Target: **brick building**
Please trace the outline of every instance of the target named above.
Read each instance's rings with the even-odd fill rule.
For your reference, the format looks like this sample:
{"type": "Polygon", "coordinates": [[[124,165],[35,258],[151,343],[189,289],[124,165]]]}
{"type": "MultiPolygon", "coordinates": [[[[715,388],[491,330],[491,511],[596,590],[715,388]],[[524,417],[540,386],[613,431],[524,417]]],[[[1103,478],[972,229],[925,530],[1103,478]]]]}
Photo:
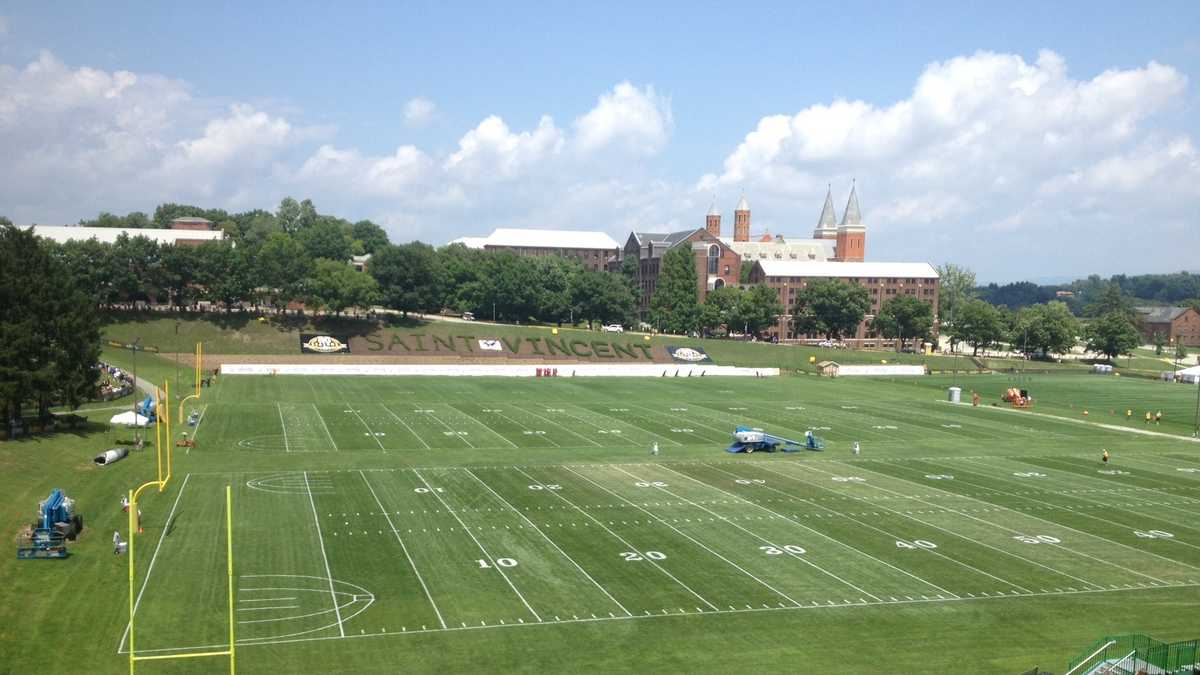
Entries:
{"type": "MultiPolygon", "coordinates": [[[[656,289],[663,255],[670,250],[680,246],[686,246],[692,251],[697,278],[697,295],[702,301],[708,291],[728,285],[737,285],[739,276],[741,260],[737,253],[724,241],[705,228],[668,233],[632,232],[621,252],[620,258],[633,256],[638,262],[635,275],[635,283],[638,289],[638,316],[641,321],[648,321],[651,299],[656,289]]],[[[617,263],[609,267],[613,270],[620,269],[617,263]]]]}
{"type": "Polygon", "coordinates": [[[939,287],[939,274],[929,263],[822,262],[791,260],[759,260],[749,275],[751,283],[763,283],[776,290],[786,313],[768,333],[781,339],[820,339],[827,336],[815,334],[795,335],[791,323],[792,312],[796,303],[796,296],[810,281],[818,279],[835,279],[867,288],[871,301],[871,308],[854,335],[848,338],[855,346],[878,346],[883,339],[871,328],[871,321],[886,301],[900,295],[910,295],[930,304],[933,310],[934,326],[936,331],[939,287]]]}
{"type": "Polygon", "coordinates": [[[618,256],[620,245],[604,232],[592,231],[498,228],[486,237],[463,237],[449,243],[460,243],[470,248],[496,251],[505,250],[524,256],[533,257],[550,255],[574,260],[593,270],[605,270],[611,258],[618,256]]]}
{"type": "Polygon", "coordinates": [[[1159,334],[1171,345],[1182,344],[1189,347],[1200,347],[1200,312],[1191,307],[1137,307],[1141,331],[1147,345],[1153,343],[1155,334],[1159,334]]]}

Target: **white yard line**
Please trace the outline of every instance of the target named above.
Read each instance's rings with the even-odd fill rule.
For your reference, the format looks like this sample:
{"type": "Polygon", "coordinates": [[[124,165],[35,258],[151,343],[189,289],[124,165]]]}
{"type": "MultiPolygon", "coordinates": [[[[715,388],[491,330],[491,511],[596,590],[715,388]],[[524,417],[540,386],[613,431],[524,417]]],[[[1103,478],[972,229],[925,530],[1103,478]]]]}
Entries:
{"type": "Polygon", "coordinates": [[[513,448],[518,448],[518,446],[485,423],[464,410],[453,404],[446,404],[453,409],[464,415],[482,426],[497,437],[513,448]]]}
{"type": "Polygon", "coordinates": [[[241,612],[250,611],[279,610],[280,609],[295,609],[300,607],[297,605],[289,605],[285,606],[275,606],[257,607],[239,608],[235,611],[241,612]]]}
{"type": "Polygon", "coordinates": [[[238,600],[239,604],[249,603],[270,602],[294,601],[298,598],[294,597],[284,597],[282,598],[273,598],[251,599],[242,599],[238,600]]]}
{"type": "Polygon", "coordinates": [[[350,410],[358,419],[366,429],[368,434],[374,439],[381,450],[382,451],[386,452],[386,450],[379,439],[375,434],[375,433],[365,421],[351,402],[347,399],[346,404],[350,410]]]}
{"type": "MultiPolygon", "coordinates": [[[[551,491],[556,497],[565,502],[602,528],[611,536],[619,541],[631,551],[636,551],[638,548],[612,530],[601,521],[556,491],[551,491]]],[[[652,559],[646,557],[646,561],[713,610],[719,611],[717,607],[672,574],[652,559]]],[[[541,483],[519,467],[511,467],[535,483],[541,483]]]]}
{"type": "MultiPolygon", "coordinates": [[[[1200,442],[1200,438],[1182,436],[1178,435],[1088,421],[1020,409],[986,406],[974,406],[978,409],[1007,412],[1034,416],[1066,422],[1096,427],[1108,430],[1137,434],[1195,443],[1200,442]]],[[[935,399],[939,403],[958,406],[970,406],[970,403],[956,403],[935,399]]]]}
{"type": "Polygon", "coordinates": [[[424,440],[421,436],[417,434],[413,428],[409,425],[398,415],[385,405],[381,403],[379,405],[409,431],[425,449],[432,449],[424,440]]]}
{"type": "MultiPolygon", "coordinates": [[[[446,430],[451,432],[455,437],[463,441],[468,446],[472,448],[476,448],[465,435],[460,435],[445,422],[438,417],[434,412],[429,412],[428,415],[441,424],[446,430]]],[[[423,408],[426,409],[432,410],[432,408],[423,408]]]]}
{"type": "Polygon", "coordinates": [[[456,512],[451,508],[438,491],[434,489],[418,471],[414,470],[414,473],[454,518],[475,543],[491,565],[502,577],[532,615],[541,623],[542,619],[516,587],[501,566],[497,564],[495,560],[473,533],[465,524],[456,512]]]}
{"type": "Polygon", "coordinates": [[[286,426],[282,412],[281,405],[276,401],[276,406],[279,413],[279,417],[281,422],[281,428],[283,433],[283,437],[285,445],[285,451],[290,453],[290,447],[287,434],[286,426]]]}
{"type": "MultiPolygon", "coordinates": [[[[863,550],[861,550],[843,542],[838,542],[838,539],[833,539],[832,537],[824,536],[828,539],[845,546],[849,549],[860,552],[862,554],[883,565],[893,569],[898,572],[918,581],[923,584],[933,587],[938,590],[958,598],[958,593],[944,589],[931,581],[930,580],[917,577],[917,575],[895,566],[891,563],[876,557],[863,550]]],[[[821,508],[831,513],[837,514],[860,525],[885,534],[889,537],[893,537],[897,540],[904,539],[904,537],[896,537],[894,534],[863,521],[841,513],[831,508],[824,506],[813,501],[805,500],[801,501],[807,501],[817,508],[821,508]]],[[[939,557],[943,557],[950,561],[979,573],[1013,587],[1019,590],[1021,586],[1012,583],[1012,581],[1008,581],[982,571],[982,569],[977,569],[963,562],[956,560],[952,557],[944,555],[937,551],[928,549],[922,549],[923,551],[927,551],[939,557]]],[[[810,528],[803,525],[798,521],[796,519],[790,518],[786,515],[775,511],[776,510],[761,506],[759,503],[758,507],[765,509],[785,520],[791,520],[795,524],[805,528],[805,530],[810,530],[810,528]]],[[[771,491],[778,492],[786,497],[799,498],[784,491],[773,488],[769,485],[763,485],[761,487],[771,491]]],[[[716,468],[714,465],[713,470],[718,471],[734,478],[744,478],[737,474],[726,471],[722,468],[716,468]]],[[[701,480],[701,484],[709,485],[701,480]]],[[[679,476],[685,476],[681,472],[679,476]]],[[[692,480],[696,480],[696,478],[692,478],[692,480]]]]}
{"type": "MultiPolygon", "coordinates": [[[[617,498],[623,501],[653,518],[681,536],[687,539],[722,561],[733,567],[762,586],[796,606],[800,606],[800,603],[785,593],[777,589],[742,567],[693,537],[675,527],[665,520],[648,510],[623,497],[617,493],[568,467],[565,468],[617,498]]],[[[642,480],[635,477],[636,480],[642,480]]]]}
{"type": "Polygon", "coordinates": [[[330,432],[324,419],[315,403],[311,403],[312,406],[323,428],[335,451],[340,451],[330,432]]]}
{"type": "Polygon", "coordinates": [[[597,588],[627,615],[632,616],[631,612],[623,605],[606,589],[600,584],[541,529],[520,511],[468,468],[464,468],[465,472],[470,475],[510,509],[519,516],[531,527],[536,531],[597,588]]]}
{"type": "MultiPolygon", "coordinates": [[[[202,424],[205,418],[208,405],[207,404],[201,408],[201,414],[200,418],[197,422],[197,424],[192,433],[192,440],[194,442],[202,424]]],[[[185,449],[185,455],[190,455],[191,446],[187,446],[185,449]]]]}
{"type": "Polygon", "coordinates": [[[307,470],[303,474],[306,488],[311,506],[321,551],[325,567],[326,575],[337,620],[338,629],[341,637],[345,637],[345,633],[338,601],[337,596],[334,590],[332,576],[327,556],[323,542],[323,537],[317,512],[315,508],[315,501],[309,485],[307,470]]]}
{"type": "Polygon", "coordinates": [[[379,498],[362,470],[358,470],[360,475],[370,491],[402,549],[406,558],[413,570],[423,590],[425,595],[434,611],[442,628],[446,628],[446,624],[442,615],[408,550],[408,549],[391,519],[388,511],[379,498]]]}
{"type": "Polygon", "coordinates": [[[539,418],[556,426],[576,436],[592,445],[599,447],[603,445],[578,433],[562,425],[560,425],[546,417],[540,414],[518,406],[518,409],[539,418]]]}
{"type": "MultiPolygon", "coordinates": [[[[690,424],[711,430],[723,435],[731,434],[733,432],[727,428],[722,429],[705,424],[689,416],[678,416],[674,415],[670,412],[661,412],[648,408],[631,404],[626,404],[633,408],[643,411],[646,413],[663,417],[674,418],[685,421],[690,424]]],[[[711,410],[709,407],[705,410],[711,410]]]]}
{"type": "MultiPolygon", "coordinates": [[[[617,417],[581,408],[585,411],[595,415],[599,415],[605,419],[613,420],[620,425],[661,440],[676,446],[683,446],[683,444],[664,436],[624,421],[617,417]]],[[[564,415],[597,429],[601,429],[600,425],[595,422],[589,421],[576,415],[564,412],[564,415]]]]}
{"type": "MultiPolygon", "coordinates": [[[[1084,532],[1058,522],[1052,521],[1019,511],[1010,507],[969,496],[938,489],[937,491],[949,496],[957,496],[995,508],[999,508],[1009,512],[1081,534],[1085,536],[1126,548],[1143,555],[1156,555],[1105,538],[1098,535],[1084,532]]],[[[988,520],[976,517],[952,507],[933,504],[912,496],[868,483],[872,488],[898,495],[904,498],[955,513],[1016,535],[1021,535],[1026,533],[988,520]]],[[[1168,584],[1169,582],[1131,569],[1105,559],[1096,557],[1061,544],[1046,544],[1055,547],[1154,581],[1159,584],[1168,584]]],[[[907,482],[916,485],[913,481],[874,471],[860,464],[854,468],[862,469],[883,477],[907,482]]],[[[1163,558],[1174,564],[1193,567],[1174,560],[1163,558]]],[[[821,472],[832,475],[825,471],[821,472]]]]}
{"type": "MultiPolygon", "coordinates": [[[[151,559],[140,589],[134,604],[134,617],[136,613],[154,567],[157,556],[179,502],[190,477],[190,472],[185,477],[167,518],[164,522],[162,531],[151,559]]],[[[130,629],[128,621],[118,647],[118,654],[123,649],[130,629]]],[[[136,535],[130,534],[131,538],[136,535]]]]}
{"type": "MultiPolygon", "coordinates": [[[[888,511],[901,517],[940,531],[956,537],[990,549],[1004,555],[1018,559],[1051,572],[1080,582],[1085,585],[1103,588],[1100,584],[1083,579],[1031,559],[1019,555],[973,538],[914,516],[878,503],[869,501],[857,496],[847,495],[848,497],[865,504],[872,508],[888,511]]],[[[784,478],[823,489],[828,489],[817,484],[780,471],[774,470],[763,464],[762,469],[784,478]]],[[[817,505],[814,500],[805,500],[812,504],[817,505]]]]}

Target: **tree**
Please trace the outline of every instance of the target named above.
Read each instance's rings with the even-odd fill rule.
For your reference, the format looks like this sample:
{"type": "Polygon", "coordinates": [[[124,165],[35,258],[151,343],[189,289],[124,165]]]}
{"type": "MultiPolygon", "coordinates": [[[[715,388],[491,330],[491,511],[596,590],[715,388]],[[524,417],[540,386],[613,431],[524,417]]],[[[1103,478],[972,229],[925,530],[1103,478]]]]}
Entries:
{"type": "Polygon", "coordinates": [[[1161,332],[1157,331],[1153,335],[1153,343],[1156,356],[1162,356],[1164,352],[1166,341],[1161,332]]]}
{"type": "Polygon", "coordinates": [[[389,244],[388,236],[383,228],[369,220],[362,220],[352,224],[351,235],[354,240],[361,242],[363,253],[372,254],[389,244]]]}
{"type": "Polygon", "coordinates": [[[660,273],[656,289],[651,299],[651,319],[654,324],[671,333],[687,333],[698,329],[700,313],[698,298],[697,279],[691,247],[687,245],[682,245],[669,249],[662,257],[660,263],[660,273]]]}
{"type": "Polygon", "coordinates": [[[939,295],[938,316],[947,323],[957,320],[958,307],[966,301],[975,296],[976,278],[975,273],[966,268],[951,263],[947,263],[936,268],[940,277],[939,284],[939,295]]]}
{"type": "Polygon", "coordinates": [[[699,321],[702,328],[710,330],[725,326],[730,330],[743,328],[738,317],[738,307],[743,300],[745,294],[740,288],[732,286],[724,286],[708,293],[701,308],[699,321]]]}
{"type": "Polygon", "coordinates": [[[163,288],[168,294],[170,303],[179,307],[190,305],[193,298],[195,284],[198,272],[196,250],[190,246],[166,245],[161,247],[161,272],[159,276],[163,288]]]}
{"type": "Polygon", "coordinates": [[[617,323],[626,324],[632,321],[635,310],[635,297],[631,287],[624,278],[609,273],[591,270],[582,270],[572,278],[571,298],[576,310],[576,319],[586,320],[590,330],[595,322],[603,324],[617,323]]]}
{"type": "Polygon", "coordinates": [[[793,312],[793,322],[796,332],[821,334],[838,341],[845,335],[853,335],[872,304],[867,288],[833,279],[822,279],[810,282],[796,294],[796,302],[793,312]]]}
{"type": "Polygon", "coordinates": [[[1111,313],[1119,314],[1131,321],[1135,320],[1137,315],[1130,301],[1122,292],[1120,286],[1116,283],[1109,283],[1104,285],[1094,301],[1085,306],[1085,316],[1099,317],[1111,313]]]}
{"type": "Polygon", "coordinates": [[[1006,327],[1003,314],[998,308],[980,299],[969,299],[959,305],[953,324],[947,328],[952,340],[965,342],[973,347],[973,355],[978,355],[979,349],[984,349],[1004,339],[1006,332],[1006,327]]]}
{"type": "Polygon", "coordinates": [[[0,227],[0,406],[0,419],[18,418],[25,403],[36,403],[41,416],[46,416],[52,403],[64,403],[74,408],[95,393],[99,375],[98,367],[100,331],[95,299],[84,292],[69,267],[33,234],[31,229],[20,230],[2,218],[0,227]]]}
{"type": "Polygon", "coordinates": [[[256,268],[259,284],[265,288],[270,304],[278,310],[285,308],[288,302],[299,299],[303,296],[305,282],[311,272],[312,262],[299,242],[280,231],[275,231],[268,236],[253,258],[256,268]]]}
{"type": "Polygon", "coordinates": [[[897,350],[902,349],[905,339],[923,339],[928,336],[932,327],[932,305],[911,295],[898,295],[885,302],[873,321],[873,325],[886,339],[898,339],[897,350]]]}
{"type": "Polygon", "coordinates": [[[1188,352],[1186,347],[1181,341],[1176,345],[1175,356],[1175,360],[1183,360],[1188,356],[1188,352]]]}
{"type": "Polygon", "coordinates": [[[438,312],[442,306],[442,286],[444,274],[439,257],[431,246],[417,242],[401,245],[385,245],[374,253],[367,267],[367,271],[378,283],[381,305],[406,313],[410,312],[438,312]]]}
{"type": "Polygon", "coordinates": [[[1135,326],[1121,311],[1111,311],[1092,321],[1086,328],[1084,332],[1087,351],[1105,355],[1110,361],[1117,356],[1128,353],[1140,344],[1141,337],[1135,326]]]}
{"type": "Polygon", "coordinates": [[[289,196],[282,199],[275,215],[277,222],[284,232],[290,235],[294,235],[300,228],[300,217],[301,215],[300,204],[293,198],[289,196]]]}
{"type": "Polygon", "coordinates": [[[779,299],[778,292],[762,283],[750,286],[743,294],[742,301],[738,306],[736,321],[740,320],[744,328],[748,329],[751,334],[757,334],[774,324],[777,318],[784,313],[784,308],[779,299]]]}
{"type": "Polygon", "coordinates": [[[351,254],[351,242],[344,229],[335,219],[322,217],[302,229],[295,235],[309,257],[315,260],[324,259],[345,263],[349,261],[351,254]]]}
{"type": "Polygon", "coordinates": [[[1018,346],[1028,354],[1039,352],[1048,354],[1067,352],[1073,347],[1080,332],[1079,323],[1065,303],[1057,300],[1044,304],[1031,305],[1022,309],[1016,316],[1009,339],[1014,348],[1018,346]]]}
{"type": "Polygon", "coordinates": [[[378,284],[370,275],[356,270],[347,263],[324,259],[318,259],[314,265],[312,275],[307,284],[307,301],[315,309],[327,309],[337,314],[349,308],[367,308],[377,301],[379,294],[378,284]]]}
{"type": "Polygon", "coordinates": [[[202,243],[196,250],[197,279],[206,289],[205,296],[208,300],[222,303],[228,313],[233,305],[249,300],[256,286],[256,277],[245,248],[235,247],[228,241],[202,243]]]}

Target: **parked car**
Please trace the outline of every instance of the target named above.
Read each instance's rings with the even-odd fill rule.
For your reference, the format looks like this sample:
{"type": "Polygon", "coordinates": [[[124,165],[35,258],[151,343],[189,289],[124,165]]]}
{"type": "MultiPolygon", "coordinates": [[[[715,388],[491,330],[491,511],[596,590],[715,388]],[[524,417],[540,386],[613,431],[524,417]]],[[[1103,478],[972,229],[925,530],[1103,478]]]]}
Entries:
{"type": "Polygon", "coordinates": [[[618,324],[610,324],[602,326],[602,332],[617,333],[623,333],[624,330],[622,325],[618,324]]]}
{"type": "Polygon", "coordinates": [[[464,321],[474,321],[476,316],[471,312],[464,312],[461,317],[464,321]]]}

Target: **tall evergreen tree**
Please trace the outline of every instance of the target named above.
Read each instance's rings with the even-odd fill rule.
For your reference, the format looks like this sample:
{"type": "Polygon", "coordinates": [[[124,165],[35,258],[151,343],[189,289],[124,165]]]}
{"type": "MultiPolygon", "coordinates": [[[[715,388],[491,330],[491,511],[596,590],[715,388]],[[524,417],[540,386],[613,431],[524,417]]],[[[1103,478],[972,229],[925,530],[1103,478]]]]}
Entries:
{"type": "Polygon", "coordinates": [[[654,325],[672,333],[688,333],[699,328],[700,310],[698,299],[697,277],[694,265],[694,258],[690,246],[682,245],[669,249],[660,259],[660,272],[657,286],[651,300],[651,319],[654,325]]]}

